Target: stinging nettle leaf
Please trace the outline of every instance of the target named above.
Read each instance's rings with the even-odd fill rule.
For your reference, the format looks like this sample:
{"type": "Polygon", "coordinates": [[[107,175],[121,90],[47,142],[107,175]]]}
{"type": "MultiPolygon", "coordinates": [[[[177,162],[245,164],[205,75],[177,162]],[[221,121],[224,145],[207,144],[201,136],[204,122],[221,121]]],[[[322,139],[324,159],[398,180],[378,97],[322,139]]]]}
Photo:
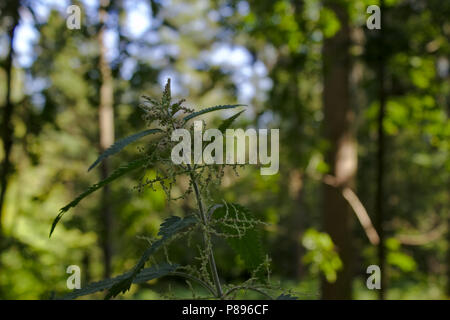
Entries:
{"type": "MultiPolygon", "coordinates": [[[[103,291],[109,289],[118,283],[128,278],[131,274],[130,271],[123,274],[113,278],[91,283],[84,287],[80,289],[76,289],[72,292],[66,295],[61,298],[63,300],[68,300],[98,292],[103,291]]],[[[132,283],[137,284],[142,283],[165,276],[176,270],[180,266],[176,264],[171,264],[164,263],[152,266],[144,269],[133,279],[132,283]]]]}
{"type": "Polygon", "coordinates": [[[148,160],[147,158],[143,158],[131,162],[127,164],[116,169],[112,174],[105,179],[93,185],[68,204],[62,208],[57,216],[54,220],[52,224],[50,232],[49,237],[51,236],[57,224],[63,216],[70,208],[74,207],[83,199],[87,196],[113,181],[122,176],[146,164],[148,160]]]}
{"type": "Polygon", "coordinates": [[[196,222],[197,222],[197,218],[195,216],[191,215],[184,218],[181,218],[177,216],[172,216],[164,220],[164,222],[160,225],[160,229],[158,233],[158,235],[162,236],[164,238],[168,238],[174,235],[185,228],[190,226],[196,222]]]}
{"type": "Polygon", "coordinates": [[[218,129],[223,133],[224,133],[236,119],[237,118],[246,110],[243,110],[226,119],[222,122],[218,129]]]}
{"type": "Polygon", "coordinates": [[[121,293],[128,291],[135,278],[138,276],[148,260],[165,242],[179,232],[183,231],[187,228],[192,226],[197,223],[197,218],[191,215],[184,218],[176,217],[178,216],[172,216],[166,219],[161,225],[158,235],[162,236],[160,239],[152,243],[149,248],[147,248],[136,265],[129,273],[129,275],[113,285],[104,299],[109,299],[114,297],[121,293]]]}
{"type": "Polygon", "coordinates": [[[243,104],[236,104],[232,105],[220,105],[208,108],[206,108],[188,115],[182,119],[186,122],[198,116],[211,112],[217,111],[219,110],[230,109],[242,106],[247,106],[243,104]]]}
{"type": "Polygon", "coordinates": [[[159,129],[149,129],[132,135],[124,138],[117,141],[102,153],[89,168],[88,171],[89,171],[99,164],[102,161],[108,157],[117,153],[121,151],[123,148],[141,138],[148,135],[158,133],[162,131],[159,129]]]}
{"type": "MultiPolygon", "coordinates": [[[[250,226],[247,221],[254,218],[248,209],[238,204],[233,203],[224,205],[217,205],[211,208],[210,211],[211,216],[218,220],[218,225],[222,232],[231,236],[226,238],[226,241],[235,252],[241,257],[245,264],[246,268],[250,271],[256,270],[260,265],[264,263],[264,256],[261,241],[261,230],[256,225],[250,226]],[[220,221],[227,217],[235,221],[229,224],[220,221]],[[241,233],[238,229],[245,229],[245,232],[241,233]]],[[[263,277],[264,270],[259,270],[257,275],[261,280],[263,277]]]]}

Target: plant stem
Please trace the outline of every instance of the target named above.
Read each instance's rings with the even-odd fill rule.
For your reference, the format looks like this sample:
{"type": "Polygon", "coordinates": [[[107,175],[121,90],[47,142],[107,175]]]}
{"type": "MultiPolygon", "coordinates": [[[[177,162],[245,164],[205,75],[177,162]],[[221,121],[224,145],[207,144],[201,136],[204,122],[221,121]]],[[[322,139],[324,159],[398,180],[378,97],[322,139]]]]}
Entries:
{"type": "MultiPolygon", "coordinates": [[[[204,244],[208,251],[209,249],[209,261],[214,283],[216,287],[217,293],[217,298],[222,298],[223,294],[219,278],[215,261],[212,248],[211,247],[212,245],[206,233],[203,234],[204,244]]],[[[200,193],[198,187],[196,179],[192,170],[190,173],[190,177],[192,181],[195,194],[197,202],[201,217],[205,226],[208,224],[208,220],[206,217],[204,210],[200,193]]],[[[191,170],[191,167],[188,163],[188,169],[191,170]]]]}
{"type": "MultiPolygon", "coordinates": [[[[223,293],[220,282],[214,257],[212,248],[212,244],[209,238],[206,233],[203,233],[203,237],[205,248],[209,251],[208,256],[209,254],[209,262],[214,283],[216,287],[217,293],[216,292],[217,297],[221,299],[223,295],[223,293]]],[[[196,198],[201,217],[205,226],[207,226],[209,221],[206,216],[203,206],[201,196],[199,191],[197,182],[195,176],[195,165],[194,170],[188,162],[187,167],[193,185],[196,198]]],[[[173,131],[176,129],[173,123],[172,124],[173,131]]],[[[167,113],[169,116],[170,118],[170,113],[167,113]]]]}
{"type": "Polygon", "coordinates": [[[193,280],[200,284],[214,295],[216,295],[216,293],[212,287],[202,280],[196,277],[186,273],[182,272],[175,271],[168,274],[170,275],[183,277],[187,279],[193,280]]]}

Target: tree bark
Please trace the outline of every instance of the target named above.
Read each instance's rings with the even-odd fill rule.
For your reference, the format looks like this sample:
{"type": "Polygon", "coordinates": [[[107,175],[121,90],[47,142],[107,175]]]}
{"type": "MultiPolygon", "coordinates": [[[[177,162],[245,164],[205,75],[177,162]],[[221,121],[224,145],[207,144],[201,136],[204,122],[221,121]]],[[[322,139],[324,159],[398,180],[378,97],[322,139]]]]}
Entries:
{"type": "MultiPolygon", "coordinates": [[[[342,2],[332,1],[326,1],[325,5],[335,13],[340,23],[340,29],[335,35],[324,40],[323,52],[324,66],[324,87],[323,92],[324,114],[324,129],[325,137],[329,143],[329,148],[326,155],[326,160],[330,168],[330,174],[334,176],[339,187],[352,187],[353,182],[357,167],[357,156],[355,139],[351,127],[354,120],[354,114],[350,106],[349,83],[350,72],[349,49],[350,35],[347,9],[342,2]]],[[[323,222],[324,229],[331,237],[336,247],[338,253],[343,263],[343,267],[337,274],[337,279],[333,284],[322,279],[322,299],[351,299],[352,293],[352,244],[351,209],[338,188],[325,184],[324,189],[323,222]]]]}
{"type": "MultiPolygon", "coordinates": [[[[377,123],[378,134],[377,149],[377,175],[376,179],[377,183],[375,208],[376,216],[376,227],[378,231],[380,241],[378,247],[378,261],[381,272],[381,289],[378,291],[380,300],[384,300],[387,282],[386,254],[385,245],[384,222],[385,221],[383,204],[384,186],[384,165],[385,143],[385,139],[383,127],[383,123],[385,116],[386,93],[385,92],[385,70],[384,47],[383,26],[378,32],[379,39],[378,52],[378,64],[377,69],[378,87],[379,109],[377,123]]],[[[381,0],[380,5],[380,9],[383,16],[384,10],[384,1],[381,0]]]]}
{"type": "Polygon", "coordinates": [[[14,40],[15,30],[19,22],[19,11],[20,3],[17,1],[13,1],[7,5],[5,12],[7,16],[12,18],[7,30],[9,38],[9,51],[5,62],[6,78],[6,89],[5,106],[3,110],[3,115],[1,125],[1,135],[3,143],[3,151],[4,157],[2,163],[0,177],[0,238],[2,234],[2,218],[6,192],[8,184],[8,180],[12,166],[11,157],[10,159],[13,142],[13,136],[14,130],[11,122],[14,106],[11,100],[13,59],[14,53],[13,44],[14,40]]]}
{"type": "MultiPolygon", "coordinates": [[[[447,215],[447,252],[446,256],[447,262],[447,268],[446,272],[447,274],[447,278],[446,289],[447,297],[450,297],[450,210],[448,210],[447,215]]],[[[450,193],[450,183],[448,184],[449,186],[449,195],[450,193]]]]}
{"type": "MultiPolygon", "coordinates": [[[[113,97],[113,81],[110,67],[106,58],[107,50],[104,41],[104,37],[106,29],[106,24],[108,13],[107,9],[109,5],[109,0],[102,0],[99,14],[100,18],[100,29],[98,35],[98,43],[100,51],[99,66],[101,77],[99,116],[100,151],[103,152],[114,143],[114,120],[113,97]]],[[[104,265],[104,278],[110,278],[111,274],[112,246],[112,212],[109,186],[105,186],[102,190],[101,219],[101,245],[103,253],[104,265]]],[[[103,160],[101,167],[101,178],[105,179],[109,174],[108,160],[103,160]]]]}
{"type": "MultiPolygon", "coordinates": [[[[447,228],[446,232],[447,246],[446,259],[447,263],[446,268],[446,277],[447,275],[446,289],[447,297],[450,298],[450,184],[449,173],[447,173],[447,191],[448,189],[447,196],[447,228]]],[[[443,101],[447,101],[446,106],[447,104],[446,112],[447,116],[447,120],[450,119],[450,98],[448,97],[443,101]]],[[[446,78],[444,78],[444,81],[450,81],[450,76],[447,74],[446,78]]],[[[450,162],[450,159],[446,160],[450,162]]]]}
{"type": "Polygon", "coordinates": [[[290,192],[293,196],[294,204],[293,206],[294,210],[289,216],[288,233],[291,239],[292,247],[292,264],[294,268],[292,275],[295,280],[300,280],[302,276],[304,276],[306,272],[305,267],[302,262],[302,258],[305,254],[305,250],[301,242],[301,240],[304,234],[306,226],[306,220],[305,211],[303,207],[303,177],[299,170],[293,170],[290,175],[291,179],[290,186],[290,192]]]}

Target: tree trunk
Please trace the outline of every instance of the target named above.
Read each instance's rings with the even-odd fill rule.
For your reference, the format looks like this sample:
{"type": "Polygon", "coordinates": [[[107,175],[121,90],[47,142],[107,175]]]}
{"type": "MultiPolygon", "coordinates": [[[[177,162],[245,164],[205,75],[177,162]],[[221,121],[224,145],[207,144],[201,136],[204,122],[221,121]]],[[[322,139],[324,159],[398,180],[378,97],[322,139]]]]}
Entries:
{"type": "MultiPolygon", "coordinates": [[[[113,81],[110,67],[106,58],[107,49],[104,43],[104,37],[106,29],[105,25],[108,14],[107,8],[109,5],[109,0],[102,0],[99,14],[100,18],[100,29],[98,35],[98,44],[100,49],[99,66],[101,77],[99,114],[100,148],[101,153],[114,143],[114,121],[113,98],[113,81]]],[[[105,186],[102,190],[101,219],[101,243],[104,261],[104,277],[108,279],[111,275],[112,245],[112,239],[111,235],[112,223],[112,214],[110,192],[109,186],[105,186]]],[[[101,178],[105,179],[109,174],[108,160],[103,160],[101,167],[101,178]]]]}
{"type": "MultiPolygon", "coordinates": [[[[376,226],[380,239],[378,247],[378,261],[381,272],[381,288],[379,291],[379,299],[381,300],[385,299],[385,295],[387,280],[387,272],[385,246],[384,221],[385,220],[383,207],[384,181],[384,165],[385,143],[385,139],[383,127],[383,123],[385,116],[385,111],[386,97],[384,85],[385,81],[384,41],[383,32],[383,27],[378,32],[379,39],[378,52],[378,65],[377,69],[378,85],[379,110],[377,122],[378,135],[377,148],[377,175],[376,180],[377,182],[375,210],[376,214],[376,226]]],[[[383,17],[384,11],[384,1],[381,0],[380,5],[380,9],[383,17]]]]}
{"type": "MultiPolygon", "coordinates": [[[[448,210],[447,213],[447,252],[446,254],[447,266],[446,272],[447,274],[446,293],[448,298],[450,298],[450,210],[448,210]]],[[[449,189],[449,195],[450,193],[450,187],[449,189]]]]}
{"type": "Polygon", "coordinates": [[[302,258],[305,253],[305,250],[301,242],[306,226],[306,220],[305,211],[303,207],[303,177],[299,170],[293,170],[290,174],[291,181],[290,182],[290,192],[292,195],[294,202],[293,206],[294,210],[289,216],[288,233],[291,237],[292,249],[292,264],[294,269],[292,275],[295,280],[300,280],[302,276],[304,276],[306,272],[305,267],[302,262],[302,258]]]}
{"type": "Polygon", "coordinates": [[[19,21],[19,2],[13,1],[9,5],[5,11],[6,15],[12,18],[7,30],[9,38],[9,51],[5,62],[6,78],[6,89],[5,106],[3,110],[3,115],[1,125],[1,136],[3,143],[3,151],[4,157],[2,163],[0,177],[0,238],[2,234],[2,217],[4,204],[8,183],[8,179],[12,165],[10,156],[13,143],[13,136],[14,130],[11,122],[14,106],[11,100],[12,80],[12,65],[14,53],[13,45],[15,30],[19,21]]]}
{"type": "MultiPolygon", "coordinates": [[[[448,189],[447,196],[447,252],[446,256],[447,260],[447,271],[446,269],[447,277],[447,287],[446,289],[447,293],[447,297],[450,298],[450,205],[449,207],[450,201],[450,179],[447,179],[447,191],[448,189]]],[[[447,119],[449,119],[450,117],[450,104],[448,101],[447,103],[447,119]]],[[[448,76],[446,81],[450,81],[449,80],[448,76]]],[[[446,160],[450,162],[450,159],[446,160]]],[[[447,176],[448,178],[448,174],[447,172],[447,176]]]]}
{"type": "MultiPolygon", "coordinates": [[[[340,29],[335,35],[324,40],[323,54],[324,64],[324,87],[323,92],[324,114],[324,125],[325,137],[329,143],[326,159],[330,167],[330,173],[335,177],[339,187],[352,187],[353,182],[357,167],[357,160],[356,145],[351,125],[354,120],[354,114],[350,106],[349,88],[350,66],[348,49],[349,49],[350,36],[347,9],[341,2],[331,1],[326,1],[326,5],[329,9],[333,10],[340,22],[340,29]]],[[[339,189],[325,184],[324,189],[324,199],[323,214],[324,230],[331,236],[344,266],[337,274],[337,279],[333,284],[322,279],[322,299],[351,299],[352,293],[352,246],[351,209],[348,203],[343,197],[339,189]]]]}

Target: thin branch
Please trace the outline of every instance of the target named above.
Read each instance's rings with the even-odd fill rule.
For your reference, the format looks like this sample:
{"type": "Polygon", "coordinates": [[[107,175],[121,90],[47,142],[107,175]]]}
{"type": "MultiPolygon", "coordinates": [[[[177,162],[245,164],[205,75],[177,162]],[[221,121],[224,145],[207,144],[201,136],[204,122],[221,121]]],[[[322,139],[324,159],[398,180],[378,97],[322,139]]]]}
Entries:
{"type": "Polygon", "coordinates": [[[342,195],[347,201],[352,208],[355,213],[367,236],[371,244],[375,245],[379,244],[380,240],[379,236],[375,228],[372,223],[367,211],[364,206],[355,193],[351,188],[347,187],[341,187],[334,176],[329,175],[325,175],[322,180],[325,184],[341,189],[342,195]]]}
{"type": "Polygon", "coordinates": [[[423,234],[409,235],[403,234],[405,235],[398,235],[395,237],[401,244],[413,246],[418,246],[427,244],[434,241],[438,239],[447,231],[447,227],[443,224],[423,234]]]}

